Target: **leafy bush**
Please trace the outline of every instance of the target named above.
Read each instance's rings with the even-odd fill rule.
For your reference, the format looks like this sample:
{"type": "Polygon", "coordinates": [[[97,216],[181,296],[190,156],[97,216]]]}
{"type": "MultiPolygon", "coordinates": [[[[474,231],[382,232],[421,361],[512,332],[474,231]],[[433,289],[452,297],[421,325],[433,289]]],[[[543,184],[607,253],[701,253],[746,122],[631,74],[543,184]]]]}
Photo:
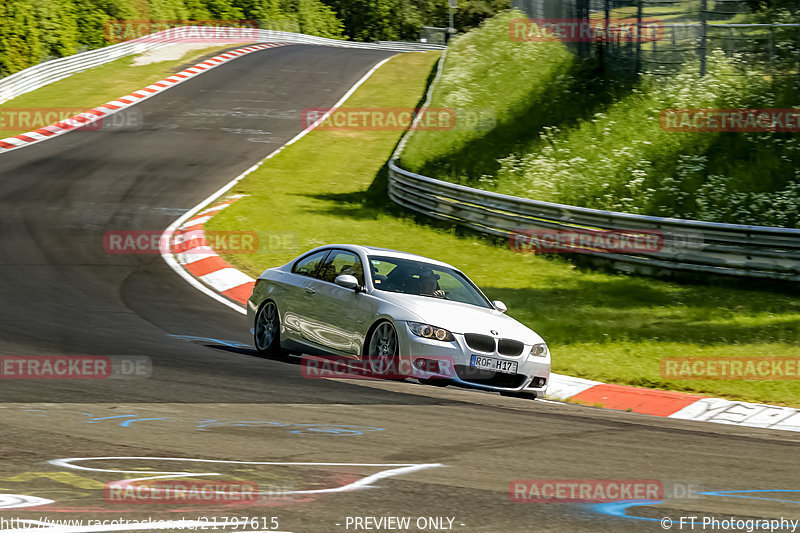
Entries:
{"type": "MultiPolygon", "coordinates": [[[[0,77],[16,72],[50,58],[71,55],[82,49],[95,49],[109,44],[104,37],[104,23],[114,19],[171,21],[190,20],[259,20],[265,29],[293,31],[330,38],[368,41],[381,40],[417,40],[422,25],[445,26],[449,23],[447,4],[440,0],[13,0],[0,4],[0,77]]],[[[509,5],[509,0],[463,0],[455,13],[455,27],[464,32],[509,5]]]]}
{"type": "MultiPolygon", "coordinates": [[[[417,40],[422,25],[441,27],[447,27],[449,23],[447,2],[443,0],[324,0],[344,21],[345,33],[350,39],[367,41],[378,40],[417,40]]],[[[459,0],[458,7],[454,12],[454,26],[460,33],[475,27],[487,18],[510,6],[509,0],[459,0]]]]}
{"type": "Polygon", "coordinates": [[[523,16],[519,11],[508,11],[486,21],[479,29],[459,37],[450,45],[442,75],[433,92],[432,107],[453,109],[457,115],[456,128],[448,131],[419,131],[412,136],[402,157],[403,164],[416,169],[438,174],[448,172],[454,177],[463,176],[474,178],[497,170],[496,153],[522,144],[535,136],[543,118],[552,113],[555,117],[570,106],[559,99],[564,93],[557,84],[577,79],[572,73],[580,66],[561,43],[546,43],[536,46],[510,40],[508,30],[510,21],[523,16]],[[491,129],[462,127],[460,117],[475,114],[495,119],[495,125],[491,129]],[[542,113],[542,105],[547,105],[548,113],[542,113]]]}
{"type": "Polygon", "coordinates": [[[436,177],[514,195],[581,206],[643,214],[736,223],[800,227],[800,142],[794,133],[667,132],[660,125],[661,110],[673,108],[795,108],[799,91],[794,81],[770,79],[738,59],[717,51],[709,54],[709,75],[699,78],[696,64],[689,63],[678,74],[650,73],[634,84],[602,77],[590,62],[582,64],[559,46],[548,43],[511,43],[506,33],[511,13],[493,18],[476,31],[461,38],[450,49],[441,80],[434,93],[432,106],[487,105],[497,113],[497,126],[489,132],[417,132],[410,140],[401,162],[413,170],[436,177]]]}
{"type": "Polygon", "coordinates": [[[105,22],[116,19],[168,21],[193,20],[258,20],[268,22],[271,28],[286,22],[286,28],[330,38],[343,38],[343,25],[331,8],[318,0],[14,0],[0,4],[0,76],[11,74],[47,59],[74,54],[81,49],[95,49],[109,44],[105,37],[105,22]]]}
{"type": "Polygon", "coordinates": [[[742,65],[718,52],[710,56],[714,74],[699,78],[694,65],[688,65],[683,73],[672,76],[649,74],[626,96],[574,128],[548,128],[527,152],[512,153],[501,159],[501,167],[492,183],[495,188],[512,194],[607,210],[745,224],[792,226],[800,224],[799,202],[800,174],[795,170],[800,162],[800,141],[791,133],[691,132],[667,132],[660,125],[661,110],[672,108],[789,108],[785,87],[754,72],[738,75],[742,65]]]}

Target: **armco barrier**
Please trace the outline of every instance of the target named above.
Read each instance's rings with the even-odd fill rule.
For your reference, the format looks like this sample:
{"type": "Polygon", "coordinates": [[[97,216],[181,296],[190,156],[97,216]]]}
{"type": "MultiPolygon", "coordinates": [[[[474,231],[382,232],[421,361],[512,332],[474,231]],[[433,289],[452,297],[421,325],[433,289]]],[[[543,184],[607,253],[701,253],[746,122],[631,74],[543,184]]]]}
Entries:
{"type": "MultiPolygon", "coordinates": [[[[511,239],[527,230],[547,230],[577,232],[589,230],[643,230],[662,233],[664,246],[659,250],[646,253],[611,253],[582,249],[580,253],[607,262],[618,270],[650,275],[681,271],[794,281],[800,281],[800,229],[781,228],[718,223],[638,215],[571,206],[511,196],[450,183],[410,172],[398,167],[398,158],[413,131],[409,131],[389,163],[389,196],[395,203],[420,213],[474,229],[480,232],[511,239]]],[[[433,86],[438,82],[446,52],[440,61],[438,74],[429,91],[425,107],[429,105],[433,86]]]]}
{"type": "Polygon", "coordinates": [[[659,231],[663,236],[663,248],[658,251],[635,254],[580,251],[585,254],[608,261],[618,270],[652,274],[662,271],[676,270],[800,281],[800,229],[793,229],[727,224],[636,215],[569,206],[516,197],[475,189],[422,176],[399,168],[394,158],[389,165],[389,195],[392,200],[409,209],[493,235],[511,238],[517,233],[533,229],[545,229],[580,232],[588,229],[611,230],[638,230],[659,231]]]}
{"type": "Polygon", "coordinates": [[[75,73],[90,69],[129,55],[142,53],[147,50],[168,44],[168,42],[143,41],[135,40],[44,62],[0,79],[0,103],[6,102],[16,97],[67,77],[75,73]]]}
{"type": "MultiPolygon", "coordinates": [[[[37,89],[81,71],[96,67],[123,57],[139,53],[170,44],[182,42],[190,38],[196,43],[198,36],[196,27],[189,26],[166,30],[132,40],[98,49],[44,62],[0,79],[0,104],[33,90],[37,89]]],[[[392,42],[367,43],[343,41],[288,32],[246,28],[242,29],[242,39],[231,40],[230,36],[236,29],[221,27],[203,27],[202,36],[207,37],[210,44],[217,42],[256,42],[271,41],[393,51],[401,52],[443,49],[438,45],[420,43],[392,42]]]]}

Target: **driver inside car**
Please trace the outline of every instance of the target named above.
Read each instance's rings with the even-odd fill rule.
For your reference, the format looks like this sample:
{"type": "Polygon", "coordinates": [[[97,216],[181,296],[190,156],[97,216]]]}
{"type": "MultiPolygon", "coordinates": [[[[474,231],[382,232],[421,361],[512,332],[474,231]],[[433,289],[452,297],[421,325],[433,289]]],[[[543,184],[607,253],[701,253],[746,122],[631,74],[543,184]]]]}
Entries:
{"type": "Polygon", "coordinates": [[[419,295],[432,296],[439,298],[445,298],[445,292],[439,288],[438,282],[437,280],[441,277],[431,270],[427,269],[421,272],[419,276],[419,295]]]}

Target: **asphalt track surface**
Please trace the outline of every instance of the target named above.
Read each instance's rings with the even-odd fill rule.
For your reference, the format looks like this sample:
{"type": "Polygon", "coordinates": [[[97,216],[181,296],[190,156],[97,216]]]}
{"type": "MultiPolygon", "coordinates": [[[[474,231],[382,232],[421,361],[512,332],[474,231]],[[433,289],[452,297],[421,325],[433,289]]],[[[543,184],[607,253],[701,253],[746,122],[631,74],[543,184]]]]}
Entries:
{"type": "Polygon", "coordinates": [[[0,156],[0,354],[149,356],[153,363],[150,379],[79,381],[2,381],[0,388],[0,493],[54,499],[49,506],[0,510],[0,532],[15,528],[1,519],[166,519],[225,516],[277,517],[281,532],[390,531],[394,529],[356,529],[347,517],[408,516],[416,528],[417,517],[452,517],[452,530],[468,532],[599,531],[662,531],[661,518],[674,519],[672,530],[691,531],[680,516],[696,516],[698,532],[703,516],[800,519],[800,492],[798,478],[798,436],[790,433],[670,420],[559,403],[510,399],[483,392],[429,387],[409,382],[351,382],[303,379],[296,363],[258,357],[250,347],[249,326],[240,315],[195,290],[173,273],[158,255],[116,255],[105,252],[102,236],[109,230],[159,230],[301,130],[300,109],[333,104],[376,63],[390,54],[384,52],[294,45],[257,52],[221,66],[139,104],[145,126],[135,131],[75,132],[0,156]],[[50,464],[51,459],[117,456],[78,464],[112,470],[214,472],[221,479],[252,479],[278,496],[244,504],[111,503],[104,498],[103,483],[135,476],[50,464]],[[520,479],[654,479],[670,487],[689,487],[703,494],[622,508],[578,503],[512,503],[508,483],[520,479]],[[368,489],[286,496],[286,492],[353,486],[361,478],[389,470],[368,489]],[[163,458],[241,461],[237,463],[181,463],[163,458]],[[759,493],[718,494],[751,490],[759,493]],[[260,462],[312,464],[252,464],[260,462]]]}

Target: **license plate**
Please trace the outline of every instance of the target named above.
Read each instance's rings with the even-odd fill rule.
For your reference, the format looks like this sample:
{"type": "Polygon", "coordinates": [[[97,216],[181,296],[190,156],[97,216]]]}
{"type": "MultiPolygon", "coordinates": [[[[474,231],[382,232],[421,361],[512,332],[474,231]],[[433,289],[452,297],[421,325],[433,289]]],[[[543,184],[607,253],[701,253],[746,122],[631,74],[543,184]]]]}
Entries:
{"type": "Polygon", "coordinates": [[[497,372],[512,374],[517,374],[518,362],[514,361],[510,361],[476,355],[471,355],[471,367],[485,370],[489,370],[497,372]]]}

